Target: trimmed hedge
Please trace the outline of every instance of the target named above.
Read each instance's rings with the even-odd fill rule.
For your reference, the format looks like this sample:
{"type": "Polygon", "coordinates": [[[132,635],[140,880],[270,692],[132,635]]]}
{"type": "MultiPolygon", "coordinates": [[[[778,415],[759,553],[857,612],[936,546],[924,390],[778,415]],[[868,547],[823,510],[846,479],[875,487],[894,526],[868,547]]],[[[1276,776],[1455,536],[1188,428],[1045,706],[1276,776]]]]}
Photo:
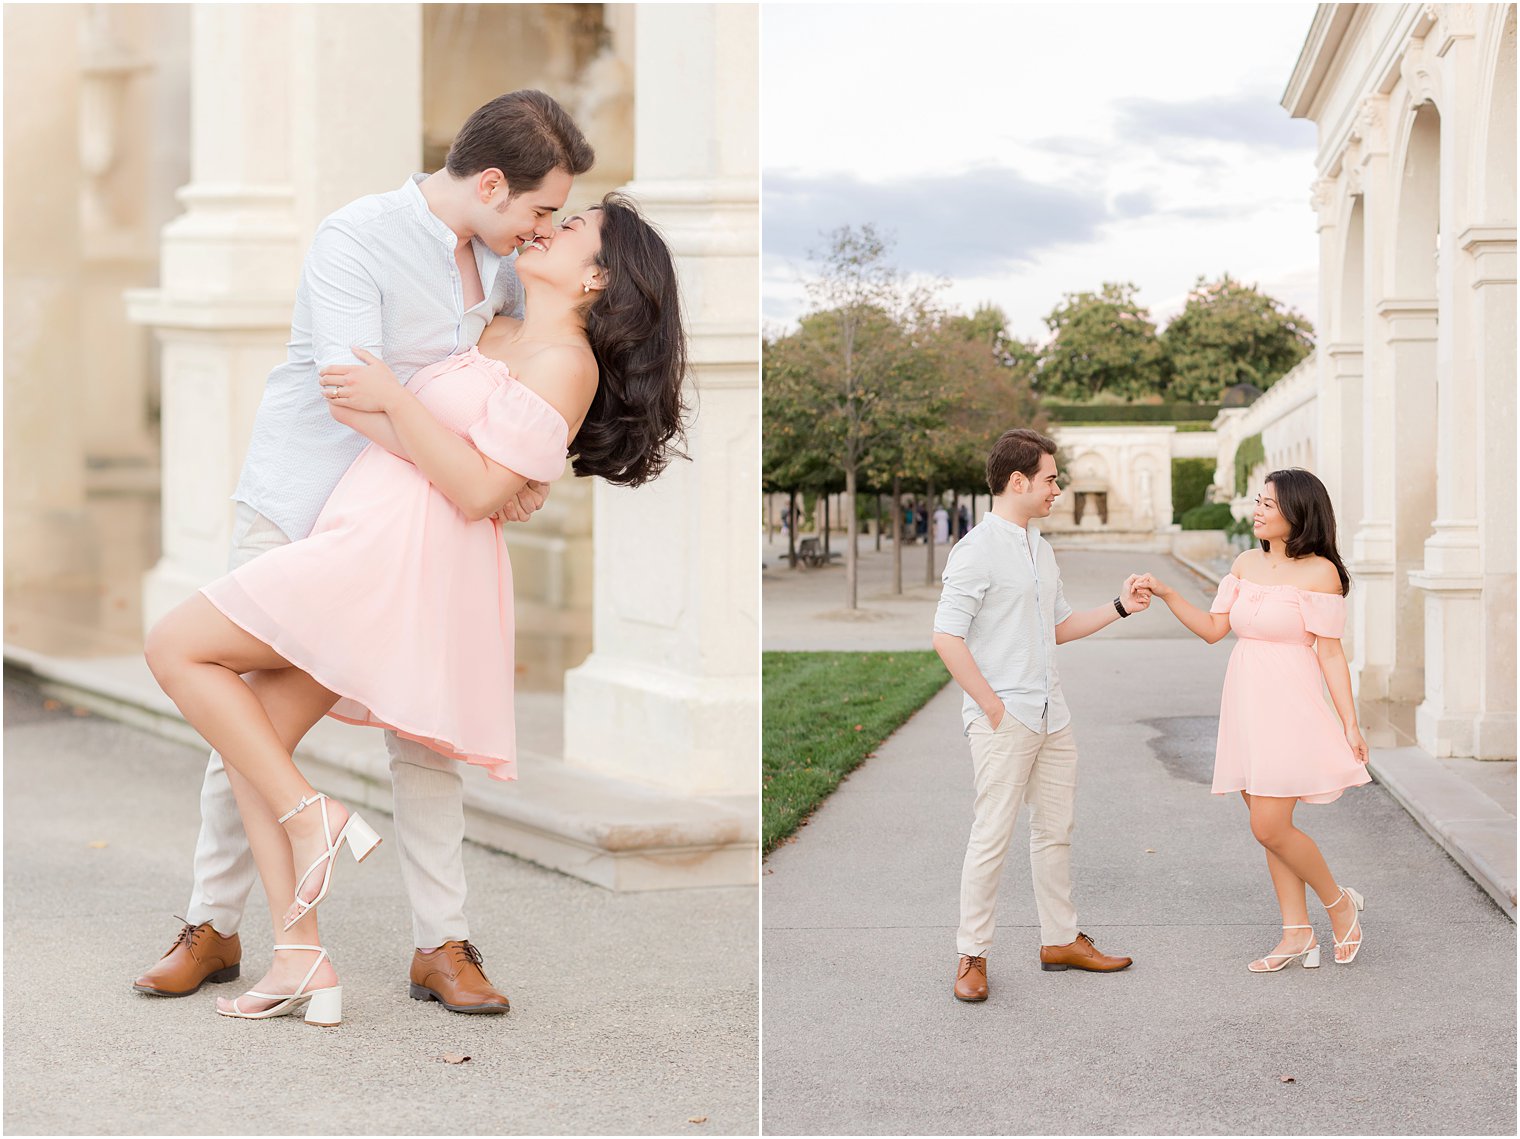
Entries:
{"type": "Polygon", "coordinates": [[[1226,530],[1234,520],[1230,505],[1226,503],[1215,503],[1196,507],[1182,514],[1180,518],[1181,530],[1226,530]]]}
{"type": "Polygon", "coordinates": [[[1216,464],[1213,460],[1205,458],[1173,458],[1171,462],[1173,523],[1178,523],[1185,512],[1203,504],[1206,491],[1212,482],[1216,464]]]}
{"type": "Polygon", "coordinates": [[[1221,409],[1219,404],[1173,403],[1147,404],[1090,404],[1044,403],[1043,408],[1053,422],[1072,424],[1146,424],[1212,421],[1221,409]]]}

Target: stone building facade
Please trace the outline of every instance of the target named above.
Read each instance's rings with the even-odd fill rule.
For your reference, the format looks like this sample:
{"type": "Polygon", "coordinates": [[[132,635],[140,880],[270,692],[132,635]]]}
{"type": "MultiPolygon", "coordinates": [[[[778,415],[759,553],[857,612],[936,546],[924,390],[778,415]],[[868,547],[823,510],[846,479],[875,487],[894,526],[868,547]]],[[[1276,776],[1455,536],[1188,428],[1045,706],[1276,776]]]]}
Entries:
{"type": "Polygon", "coordinates": [[[1435,756],[1515,756],[1516,18],[1514,5],[1452,4],[1321,4],[1281,102],[1291,114],[1317,123],[1320,138],[1313,198],[1321,238],[1316,470],[1332,492],[1353,579],[1354,679],[1361,700],[1414,704],[1417,743],[1435,756]]]}

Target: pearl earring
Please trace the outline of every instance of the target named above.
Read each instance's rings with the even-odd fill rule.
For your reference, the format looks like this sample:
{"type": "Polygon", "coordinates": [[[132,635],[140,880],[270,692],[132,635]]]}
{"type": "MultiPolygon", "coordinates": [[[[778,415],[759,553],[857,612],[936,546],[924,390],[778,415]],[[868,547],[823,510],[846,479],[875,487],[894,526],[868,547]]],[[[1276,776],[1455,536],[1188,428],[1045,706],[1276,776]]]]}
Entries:
{"type": "Polygon", "coordinates": [[[583,295],[589,293],[591,289],[591,286],[589,282],[583,282],[583,295]]]}

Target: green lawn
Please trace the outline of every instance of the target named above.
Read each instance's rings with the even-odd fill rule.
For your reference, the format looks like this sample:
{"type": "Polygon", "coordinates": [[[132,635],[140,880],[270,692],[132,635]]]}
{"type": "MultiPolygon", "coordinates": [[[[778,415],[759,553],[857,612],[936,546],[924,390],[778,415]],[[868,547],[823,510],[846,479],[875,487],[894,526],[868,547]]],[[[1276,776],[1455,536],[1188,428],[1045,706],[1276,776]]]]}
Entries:
{"type": "Polygon", "coordinates": [[[767,854],[792,833],[840,782],[950,679],[934,651],[911,652],[765,652],[763,656],[763,850],[767,854]]]}

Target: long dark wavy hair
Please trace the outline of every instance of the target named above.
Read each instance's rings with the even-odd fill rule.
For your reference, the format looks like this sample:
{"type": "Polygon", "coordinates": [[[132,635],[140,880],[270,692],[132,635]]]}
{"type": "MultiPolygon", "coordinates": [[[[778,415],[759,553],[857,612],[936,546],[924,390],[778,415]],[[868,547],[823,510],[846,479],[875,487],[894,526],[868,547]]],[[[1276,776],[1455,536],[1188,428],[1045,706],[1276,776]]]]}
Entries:
{"type": "MultiPolygon", "coordinates": [[[[1285,552],[1289,558],[1298,558],[1313,554],[1326,558],[1334,565],[1340,578],[1342,595],[1349,593],[1350,577],[1337,550],[1335,517],[1329,495],[1324,485],[1315,475],[1299,467],[1271,472],[1264,480],[1273,487],[1278,508],[1290,527],[1290,533],[1285,543],[1285,552]]],[[[1270,542],[1262,538],[1260,545],[1263,552],[1270,552],[1270,542]]]]}
{"type": "Polygon", "coordinates": [[[592,294],[584,313],[586,333],[600,372],[597,392],[570,448],[576,476],[598,476],[616,485],[639,486],[660,474],[673,457],[688,457],[679,449],[685,438],[686,403],[682,392],[688,358],[673,259],[665,241],[628,198],[615,192],[607,194],[596,208],[602,212],[597,263],[605,274],[606,287],[592,294]]]}

